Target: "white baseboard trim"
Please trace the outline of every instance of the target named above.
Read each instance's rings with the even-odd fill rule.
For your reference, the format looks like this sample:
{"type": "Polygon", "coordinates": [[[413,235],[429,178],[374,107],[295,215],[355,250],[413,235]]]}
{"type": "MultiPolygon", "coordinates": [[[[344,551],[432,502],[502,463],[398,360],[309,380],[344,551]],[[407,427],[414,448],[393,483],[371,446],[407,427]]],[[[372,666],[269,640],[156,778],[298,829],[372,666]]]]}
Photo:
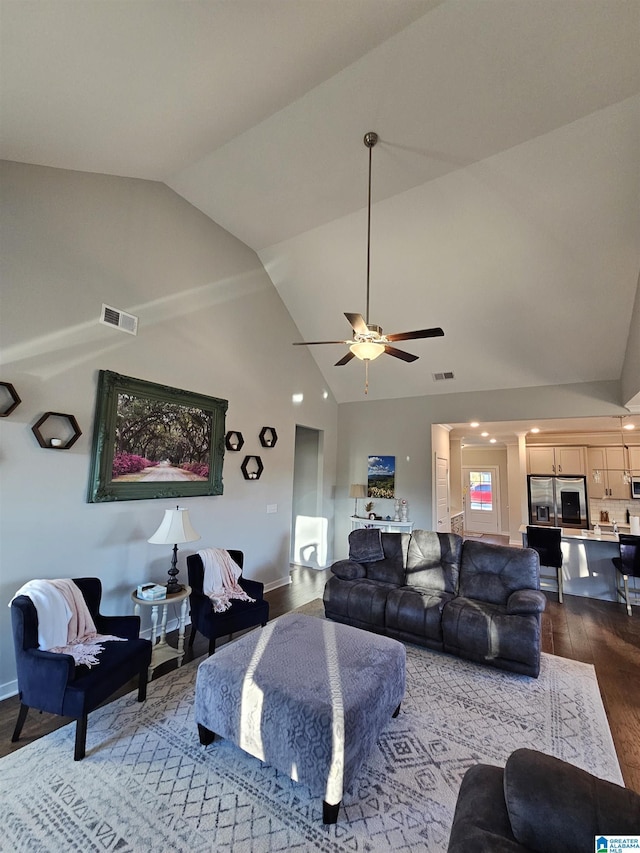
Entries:
{"type": "Polygon", "coordinates": [[[280,587],[290,585],[292,582],[289,573],[287,576],[279,578],[264,585],[264,591],[269,592],[280,587]]]}
{"type": "Polygon", "coordinates": [[[0,701],[12,697],[18,693],[18,688],[17,679],[13,680],[0,685],[0,701]]]}

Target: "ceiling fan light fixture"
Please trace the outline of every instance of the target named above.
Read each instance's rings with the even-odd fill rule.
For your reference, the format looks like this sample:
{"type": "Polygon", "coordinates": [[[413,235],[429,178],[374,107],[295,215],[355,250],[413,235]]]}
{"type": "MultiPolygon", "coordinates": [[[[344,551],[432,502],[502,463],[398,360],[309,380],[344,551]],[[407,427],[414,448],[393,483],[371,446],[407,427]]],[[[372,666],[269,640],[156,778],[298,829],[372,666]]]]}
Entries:
{"type": "Polygon", "coordinates": [[[359,360],[373,360],[380,356],[385,351],[385,347],[383,344],[365,341],[366,342],[356,342],[350,345],[350,350],[359,360]]]}

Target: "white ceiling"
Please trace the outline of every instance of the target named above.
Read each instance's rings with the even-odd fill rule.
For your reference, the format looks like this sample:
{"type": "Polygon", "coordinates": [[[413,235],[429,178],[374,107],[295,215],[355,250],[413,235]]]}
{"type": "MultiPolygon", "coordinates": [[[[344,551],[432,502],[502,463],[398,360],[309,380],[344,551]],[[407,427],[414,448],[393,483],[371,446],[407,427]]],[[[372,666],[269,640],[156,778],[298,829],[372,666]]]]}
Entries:
{"type": "MultiPolygon", "coordinates": [[[[0,27],[0,155],[5,159],[163,181],[257,252],[305,340],[337,340],[351,335],[343,311],[365,313],[367,153],[361,138],[370,129],[382,138],[374,149],[370,319],[389,333],[439,325],[446,337],[401,344],[421,358],[410,365],[384,355],[370,366],[370,399],[616,379],[620,378],[640,265],[640,205],[638,161],[640,146],[640,0],[254,0],[92,0],[2,0],[0,27]],[[435,384],[431,373],[454,370],[456,380],[435,384]]],[[[364,367],[359,361],[333,368],[346,346],[310,347],[338,402],[363,399],[364,367]]]]}

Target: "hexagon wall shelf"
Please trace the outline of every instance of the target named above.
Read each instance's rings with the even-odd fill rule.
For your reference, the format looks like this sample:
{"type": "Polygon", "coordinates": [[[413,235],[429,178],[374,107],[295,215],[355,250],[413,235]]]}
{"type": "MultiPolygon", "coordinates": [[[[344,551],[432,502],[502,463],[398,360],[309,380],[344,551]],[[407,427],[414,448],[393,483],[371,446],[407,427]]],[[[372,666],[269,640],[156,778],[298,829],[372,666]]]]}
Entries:
{"type": "Polygon", "coordinates": [[[250,455],[244,457],[241,467],[244,479],[249,480],[259,480],[264,468],[261,458],[258,456],[248,456],[250,455]],[[252,469],[252,471],[248,470],[250,464],[252,469]]]}
{"type": "Polygon", "coordinates": [[[62,450],[71,448],[82,434],[82,432],[74,415],[57,412],[45,412],[33,426],[32,430],[40,446],[47,449],[62,450]],[[64,428],[67,433],[69,426],[73,433],[67,438],[53,437],[45,435],[41,432],[41,427],[51,418],[55,418],[68,421],[68,427],[64,428]]]}
{"type": "Polygon", "coordinates": [[[277,442],[278,438],[275,428],[266,426],[262,428],[259,436],[260,442],[262,446],[270,448],[274,447],[277,442]]]}
{"type": "Polygon", "coordinates": [[[0,393],[0,406],[3,406],[3,400],[4,402],[4,406],[0,412],[0,417],[8,417],[22,401],[12,384],[8,382],[0,382],[0,388],[4,388],[6,390],[0,393]]]}
{"type": "Polygon", "coordinates": [[[225,445],[226,449],[235,452],[240,451],[244,444],[244,439],[242,433],[238,431],[228,431],[225,436],[225,445]]]}

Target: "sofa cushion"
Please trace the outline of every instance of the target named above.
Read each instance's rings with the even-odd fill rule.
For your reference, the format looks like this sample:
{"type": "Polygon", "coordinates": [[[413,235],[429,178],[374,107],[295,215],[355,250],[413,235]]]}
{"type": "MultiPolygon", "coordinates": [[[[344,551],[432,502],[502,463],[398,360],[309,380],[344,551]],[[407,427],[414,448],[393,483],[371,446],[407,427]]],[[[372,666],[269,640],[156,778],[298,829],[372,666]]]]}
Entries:
{"type": "Polygon", "coordinates": [[[408,548],[406,564],[406,584],[412,587],[419,587],[451,593],[457,592],[463,538],[455,534],[416,530],[411,536],[408,548]]]}
{"type": "Polygon", "coordinates": [[[594,849],[594,838],[600,835],[636,835],[640,826],[640,796],[632,791],[593,776],[585,771],[549,755],[528,749],[518,749],[507,760],[504,775],[504,797],[514,837],[530,850],[548,853],[574,853],[594,849]]]}
{"type": "Polygon", "coordinates": [[[535,677],[539,675],[541,638],[540,633],[540,618],[538,614],[522,615],[508,615],[505,607],[458,596],[447,603],[443,612],[442,623],[444,650],[462,657],[535,677]]]}
{"type": "Polygon", "coordinates": [[[526,849],[515,840],[511,829],[503,792],[503,770],[498,767],[482,764],[475,764],[466,771],[459,790],[449,842],[448,853],[521,853],[526,849]]]}
{"type": "Polygon", "coordinates": [[[355,561],[347,559],[345,560],[338,561],[331,566],[331,572],[339,578],[345,580],[351,580],[366,577],[366,570],[363,565],[355,561]]]}
{"type": "Polygon", "coordinates": [[[423,639],[429,645],[442,648],[442,630],[441,623],[443,606],[454,597],[451,593],[441,592],[406,586],[394,588],[388,593],[385,616],[387,633],[397,638],[406,639],[423,644],[423,639]]]}
{"type": "Polygon", "coordinates": [[[387,595],[394,586],[366,579],[342,580],[336,576],[332,576],[326,583],[323,597],[326,617],[380,633],[384,633],[385,611],[387,595]]]}
{"type": "Polygon", "coordinates": [[[459,590],[460,595],[470,599],[506,606],[509,595],[516,590],[525,589],[539,589],[539,559],[537,553],[531,549],[526,549],[489,544],[467,539],[462,550],[459,590]]]}
{"type": "Polygon", "coordinates": [[[408,534],[386,533],[381,533],[381,540],[384,556],[382,560],[368,561],[364,562],[367,579],[397,586],[403,585],[405,578],[405,560],[406,548],[409,538],[408,534]]]}

